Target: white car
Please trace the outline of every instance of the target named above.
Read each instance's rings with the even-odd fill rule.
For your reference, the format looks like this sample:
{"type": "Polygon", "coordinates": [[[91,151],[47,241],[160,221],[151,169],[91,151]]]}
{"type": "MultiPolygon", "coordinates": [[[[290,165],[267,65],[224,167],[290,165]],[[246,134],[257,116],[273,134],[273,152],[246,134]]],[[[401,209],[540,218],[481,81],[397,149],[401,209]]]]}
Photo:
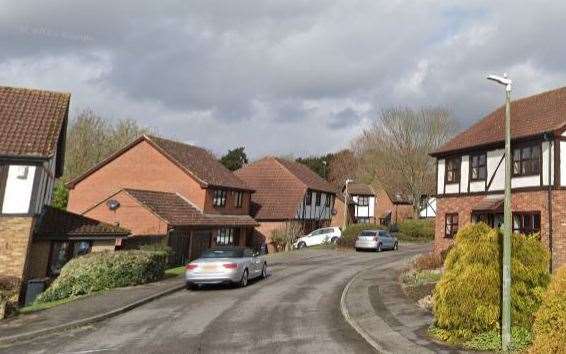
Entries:
{"type": "Polygon", "coordinates": [[[316,245],[320,245],[326,243],[336,243],[341,236],[341,230],[337,227],[328,227],[319,229],[313,231],[309,234],[299,238],[293,245],[294,247],[299,249],[316,245]]]}

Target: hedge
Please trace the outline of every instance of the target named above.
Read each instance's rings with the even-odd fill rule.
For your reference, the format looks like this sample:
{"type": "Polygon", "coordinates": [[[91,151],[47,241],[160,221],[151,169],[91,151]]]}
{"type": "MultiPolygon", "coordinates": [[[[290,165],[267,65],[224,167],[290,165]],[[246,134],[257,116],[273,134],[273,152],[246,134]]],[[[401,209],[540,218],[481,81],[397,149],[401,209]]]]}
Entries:
{"type": "Polygon", "coordinates": [[[83,295],[103,290],[119,287],[131,286],[155,281],[162,278],[167,264],[167,252],[152,252],[140,250],[127,250],[129,251],[99,252],[71,259],[62,269],[60,274],[48,289],[37,298],[36,302],[41,303],[64,299],[69,297],[83,295]]]}
{"type": "Polygon", "coordinates": [[[536,314],[533,329],[534,338],[533,345],[530,350],[530,353],[566,353],[566,264],[558,269],[552,280],[549,287],[543,296],[542,304],[536,314]]]}
{"type": "MultiPolygon", "coordinates": [[[[450,341],[467,340],[478,334],[491,331],[499,328],[501,287],[501,244],[502,236],[499,231],[481,223],[468,225],[459,231],[455,238],[454,248],[449,252],[444,265],[445,271],[434,292],[435,304],[434,309],[435,323],[441,338],[450,341]]],[[[514,326],[530,328],[534,315],[540,304],[542,294],[549,281],[548,265],[549,257],[547,250],[537,238],[514,234],[512,238],[512,321],[514,326]]]]}
{"type": "Polygon", "coordinates": [[[429,240],[433,240],[435,232],[434,227],[434,221],[430,220],[422,219],[407,219],[398,225],[399,231],[402,234],[412,239],[429,240]]]}
{"type": "Polygon", "coordinates": [[[342,231],[341,236],[338,242],[338,247],[345,247],[349,248],[354,247],[355,243],[357,237],[362,231],[367,230],[384,229],[384,226],[377,224],[373,224],[367,223],[365,224],[351,224],[347,226],[345,230],[342,231]]]}

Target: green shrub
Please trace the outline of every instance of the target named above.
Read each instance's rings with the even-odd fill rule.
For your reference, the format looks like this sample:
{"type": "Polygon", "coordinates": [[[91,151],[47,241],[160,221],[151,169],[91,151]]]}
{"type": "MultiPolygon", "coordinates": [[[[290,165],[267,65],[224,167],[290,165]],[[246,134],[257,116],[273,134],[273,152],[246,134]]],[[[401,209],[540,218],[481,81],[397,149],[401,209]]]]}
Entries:
{"type": "Polygon", "coordinates": [[[162,278],[167,264],[167,252],[150,252],[138,250],[127,250],[129,251],[105,252],[93,253],[72,259],[63,267],[59,276],[45,292],[40,295],[36,301],[41,303],[64,299],[69,297],[83,295],[112,288],[136,285],[155,281],[162,278]]]}
{"type": "Polygon", "coordinates": [[[434,221],[425,219],[408,219],[399,224],[399,232],[405,235],[410,238],[414,239],[429,240],[433,240],[435,231],[434,228],[434,221]]]}
{"type": "Polygon", "coordinates": [[[566,265],[558,269],[543,297],[542,303],[535,316],[535,320],[533,326],[534,337],[535,337],[533,345],[530,351],[532,353],[566,353],[566,265]]]}
{"type": "MultiPolygon", "coordinates": [[[[449,253],[444,264],[444,273],[434,292],[435,302],[434,311],[436,325],[440,331],[444,331],[443,337],[455,340],[467,340],[478,334],[499,329],[501,289],[501,244],[502,236],[498,231],[482,223],[468,225],[459,231],[455,238],[454,248],[449,253]]],[[[539,240],[522,235],[514,234],[512,238],[512,320],[514,326],[529,328],[535,312],[540,304],[541,296],[549,281],[548,266],[549,254],[539,240]]]]}
{"type": "Polygon", "coordinates": [[[351,224],[346,227],[346,229],[342,231],[340,240],[338,242],[338,247],[350,248],[354,247],[355,242],[357,237],[362,231],[367,230],[384,229],[384,226],[377,224],[351,224]]]}
{"type": "MultiPolygon", "coordinates": [[[[501,339],[500,330],[495,329],[490,331],[479,334],[464,343],[463,347],[470,350],[481,351],[501,351],[501,339]]],[[[521,327],[512,327],[511,334],[512,350],[515,351],[524,349],[530,345],[532,340],[532,335],[530,331],[521,327]]]]}

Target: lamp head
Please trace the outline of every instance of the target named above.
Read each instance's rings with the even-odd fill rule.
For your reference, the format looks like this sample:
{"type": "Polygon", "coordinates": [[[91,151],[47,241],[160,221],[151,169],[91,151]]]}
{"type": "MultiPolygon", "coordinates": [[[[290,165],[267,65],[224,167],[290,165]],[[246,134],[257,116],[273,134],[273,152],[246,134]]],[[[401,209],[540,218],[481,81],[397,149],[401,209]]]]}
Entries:
{"type": "Polygon", "coordinates": [[[507,91],[511,91],[512,80],[508,78],[508,77],[507,73],[504,73],[503,76],[495,75],[489,75],[488,74],[487,79],[498,83],[502,85],[505,85],[507,91]]]}

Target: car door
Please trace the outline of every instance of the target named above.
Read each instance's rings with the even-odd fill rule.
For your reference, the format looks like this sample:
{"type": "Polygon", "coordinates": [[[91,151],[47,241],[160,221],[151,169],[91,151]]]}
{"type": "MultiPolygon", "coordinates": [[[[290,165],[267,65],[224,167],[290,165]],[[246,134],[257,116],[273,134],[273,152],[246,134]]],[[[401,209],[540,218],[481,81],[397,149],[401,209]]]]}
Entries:
{"type": "Polygon", "coordinates": [[[322,230],[315,230],[309,234],[306,240],[307,246],[311,246],[320,244],[320,231],[322,230]]]}
{"type": "Polygon", "coordinates": [[[394,246],[394,242],[392,236],[387,232],[384,233],[386,238],[387,242],[386,248],[388,249],[392,249],[394,246]]]}
{"type": "Polygon", "coordinates": [[[258,276],[258,273],[262,271],[261,270],[258,265],[259,265],[260,261],[259,257],[256,257],[251,249],[246,248],[244,251],[244,257],[246,258],[247,262],[249,265],[248,270],[249,268],[249,274],[250,278],[254,278],[258,276]]]}
{"type": "Polygon", "coordinates": [[[391,247],[390,244],[390,239],[389,235],[385,232],[384,231],[380,231],[379,233],[380,239],[382,246],[383,249],[388,249],[391,247]]]}

